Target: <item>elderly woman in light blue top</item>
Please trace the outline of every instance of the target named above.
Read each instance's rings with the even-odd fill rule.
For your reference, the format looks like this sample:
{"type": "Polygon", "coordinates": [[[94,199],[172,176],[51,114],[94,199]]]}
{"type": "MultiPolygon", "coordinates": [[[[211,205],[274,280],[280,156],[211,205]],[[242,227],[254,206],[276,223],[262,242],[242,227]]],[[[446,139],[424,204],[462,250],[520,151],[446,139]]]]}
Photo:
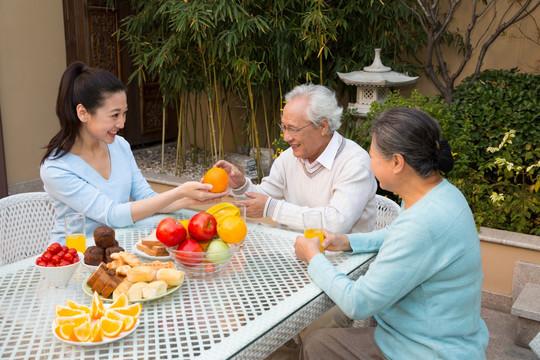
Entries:
{"type": "Polygon", "coordinates": [[[384,112],[372,127],[371,167],[382,188],[397,194],[402,198],[402,212],[388,228],[368,233],[343,235],[326,232],[323,245],[327,250],[361,252],[378,251],[378,255],[365,275],[354,281],[338,271],[319,250],[317,240],[298,236],[295,247],[298,258],[309,262],[308,271],[313,280],[350,318],[361,319],[374,315],[378,323],[376,328],[319,329],[309,334],[302,347],[302,359],[352,358],[368,359],[484,359],[489,337],[487,327],[480,316],[482,275],[479,239],[471,210],[461,192],[440,176],[453,168],[453,159],[447,142],[442,140],[440,127],[434,119],[418,109],[395,108],[384,112]]]}
{"type": "Polygon", "coordinates": [[[62,127],[49,143],[41,163],[40,174],[45,189],[53,198],[57,216],[56,223],[51,235],[51,242],[65,243],[64,228],[64,215],[75,212],[85,213],[87,236],[92,236],[95,228],[100,225],[107,225],[114,228],[128,226],[158,212],[166,213],[178,210],[188,205],[216,201],[229,193],[210,193],[211,185],[194,182],[189,182],[161,194],[154,192],[138,169],[129,145],[117,132],[124,127],[128,107],[125,87],[118,78],[106,70],[87,67],[83,62],[75,62],[66,69],[61,80],[57,99],[56,112],[62,127]]]}

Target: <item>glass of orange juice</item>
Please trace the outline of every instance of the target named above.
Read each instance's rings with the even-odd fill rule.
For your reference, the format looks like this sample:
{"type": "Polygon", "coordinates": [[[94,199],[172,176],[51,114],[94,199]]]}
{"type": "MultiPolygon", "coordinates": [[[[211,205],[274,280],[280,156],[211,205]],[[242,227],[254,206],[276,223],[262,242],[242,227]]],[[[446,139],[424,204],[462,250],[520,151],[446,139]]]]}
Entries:
{"type": "Polygon", "coordinates": [[[308,210],[302,214],[303,218],[304,230],[304,236],[307,238],[311,238],[318,237],[320,240],[319,249],[322,253],[325,249],[321,245],[324,240],[323,226],[322,213],[320,210],[308,210]]]}
{"type": "Polygon", "coordinates": [[[85,218],[84,214],[80,213],[73,213],[65,215],[64,221],[65,219],[65,225],[66,245],[70,248],[75,248],[79,252],[84,253],[86,249],[86,237],[85,218]]]}

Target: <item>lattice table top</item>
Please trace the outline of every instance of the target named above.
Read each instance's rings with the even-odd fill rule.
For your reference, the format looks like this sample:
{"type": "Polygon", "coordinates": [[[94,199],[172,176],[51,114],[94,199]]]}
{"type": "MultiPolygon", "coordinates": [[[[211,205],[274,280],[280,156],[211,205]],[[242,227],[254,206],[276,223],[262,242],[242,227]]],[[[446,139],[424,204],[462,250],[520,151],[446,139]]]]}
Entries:
{"type": "MultiPolygon", "coordinates": [[[[322,294],[321,290],[312,283],[307,273],[307,265],[296,258],[293,246],[297,233],[290,231],[258,224],[249,223],[245,245],[238,251],[226,270],[216,278],[198,279],[187,278],[181,289],[161,299],[144,303],[139,326],[136,331],[125,338],[106,345],[91,347],[72,346],[58,341],[51,332],[55,304],[65,304],[66,298],[90,306],[91,298],[82,291],[81,284],[90,274],[91,270],[81,265],[67,287],[63,289],[51,288],[33,266],[31,258],[0,268],[0,357],[15,359],[114,359],[164,359],[168,358],[211,359],[224,359],[236,357],[262,339],[271,330],[278,326],[293,314],[309,310],[309,303],[322,294]]],[[[121,246],[130,252],[140,238],[151,232],[165,215],[160,215],[140,222],[134,227],[116,230],[116,236],[121,246]]],[[[342,271],[348,274],[355,270],[372,258],[374,254],[353,255],[327,252],[327,257],[342,271]]],[[[179,218],[190,218],[194,212],[180,211],[174,215],[179,218]]]]}

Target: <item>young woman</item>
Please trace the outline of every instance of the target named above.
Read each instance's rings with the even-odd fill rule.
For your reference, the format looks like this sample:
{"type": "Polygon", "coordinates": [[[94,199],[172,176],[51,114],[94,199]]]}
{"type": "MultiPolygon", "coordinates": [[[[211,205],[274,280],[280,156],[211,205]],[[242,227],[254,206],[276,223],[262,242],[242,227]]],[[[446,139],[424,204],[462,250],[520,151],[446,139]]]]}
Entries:
{"type": "Polygon", "coordinates": [[[295,248],[298,258],[309,262],[308,271],[311,277],[348,316],[355,319],[363,319],[374,315],[379,325],[375,328],[320,329],[309,333],[302,346],[302,359],[354,358],[364,359],[484,359],[489,337],[487,327],[480,316],[482,279],[480,245],[474,219],[466,200],[459,190],[442,177],[440,173],[447,173],[453,168],[453,159],[447,142],[442,140],[440,127],[434,119],[422,111],[405,108],[394,108],[384,112],[372,127],[371,167],[382,188],[398,194],[402,199],[402,212],[388,228],[368,233],[341,235],[325,231],[326,238],[323,245],[327,250],[361,252],[378,251],[378,255],[365,275],[354,281],[338,271],[319,251],[317,239],[297,238],[295,248]]]}
{"type": "Polygon", "coordinates": [[[54,198],[57,217],[55,226],[51,235],[51,241],[64,243],[64,215],[78,211],[85,214],[87,236],[92,236],[94,228],[103,224],[113,227],[126,227],[157,212],[172,212],[191,204],[216,201],[228,192],[214,194],[208,191],[213,186],[196,182],[187,182],[160,195],[153,191],[138,169],[129,144],[116,133],[124,127],[128,107],[125,87],[119,79],[106,70],[87,67],[83,62],[75,62],[66,69],[60,83],[56,111],[61,127],[60,131],[51,139],[41,163],[40,174],[45,190],[54,198]]]}

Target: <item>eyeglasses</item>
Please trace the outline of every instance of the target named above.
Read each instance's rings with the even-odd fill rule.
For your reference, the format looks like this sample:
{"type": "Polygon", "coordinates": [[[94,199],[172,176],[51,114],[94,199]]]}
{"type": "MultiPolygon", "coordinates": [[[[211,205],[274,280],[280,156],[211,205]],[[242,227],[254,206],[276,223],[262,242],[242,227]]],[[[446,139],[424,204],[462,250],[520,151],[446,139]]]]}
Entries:
{"type": "Polygon", "coordinates": [[[279,124],[279,126],[283,133],[287,131],[289,133],[294,134],[298,133],[301,130],[311,125],[314,125],[311,123],[308,124],[300,128],[296,129],[295,129],[288,127],[284,126],[281,124],[279,124]]]}

